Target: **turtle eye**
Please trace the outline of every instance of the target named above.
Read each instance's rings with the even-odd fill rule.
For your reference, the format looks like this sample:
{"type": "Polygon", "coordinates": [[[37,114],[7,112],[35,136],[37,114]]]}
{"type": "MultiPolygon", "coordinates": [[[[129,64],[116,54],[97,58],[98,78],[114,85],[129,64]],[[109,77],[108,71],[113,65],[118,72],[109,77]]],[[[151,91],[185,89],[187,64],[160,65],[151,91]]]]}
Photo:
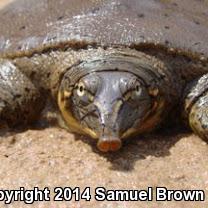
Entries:
{"type": "Polygon", "coordinates": [[[148,95],[145,88],[143,83],[135,77],[133,77],[133,78],[127,81],[122,83],[123,86],[120,87],[122,87],[121,89],[123,92],[123,97],[128,103],[130,105],[134,107],[136,107],[146,100],[148,99],[148,95]]]}
{"type": "Polygon", "coordinates": [[[83,83],[79,83],[77,87],[77,95],[81,97],[84,96],[85,92],[85,87],[83,83]]]}
{"type": "Polygon", "coordinates": [[[74,102],[77,104],[75,105],[82,106],[86,106],[93,102],[94,98],[94,96],[89,89],[85,84],[86,83],[81,82],[79,83],[75,86],[74,93],[74,98],[73,96],[74,102]]]}
{"type": "Polygon", "coordinates": [[[144,90],[142,86],[141,86],[139,82],[137,83],[135,83],[134,86],[133,85],[131,89],[129,89],[129,93],[127,93],[126,97],[129,102],[130,103],[134,105],[138,103],[136,102],[140,102],[143,98],[144,90]]]}
{"type": "Polygon", "coordinates": [[[126,95],[130,96],[129,95],[133,93],[139,95],[141,94],[142,88],[141,81],[136,78],[137,77],[133,77],[130,79],[125,79],[127,78],[122,79],[119,87],[120,87],[121,92],[124,96],[126,95]]]}
{"type": "Polygon", "coordinates": [[[100,85],[100,81],[99,77],[93,74],[91,74],[83,77],[76,83],[73,89],[73,99],[77,106],[86,106],[90,104],[94,101],[95,96],[100,85]]]}
{"type": "Polygon", "coordinates": [[[136,84],[135,89],[135,93],[137,96],[141,95],[142,89],[140,85],[138,84],[136,84]]]}

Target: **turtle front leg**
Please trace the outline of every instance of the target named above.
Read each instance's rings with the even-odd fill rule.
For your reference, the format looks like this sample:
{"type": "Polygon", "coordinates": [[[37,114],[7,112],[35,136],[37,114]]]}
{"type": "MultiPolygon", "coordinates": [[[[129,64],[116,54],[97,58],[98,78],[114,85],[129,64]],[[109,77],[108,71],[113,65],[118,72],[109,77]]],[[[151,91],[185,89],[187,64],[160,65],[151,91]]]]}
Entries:
{"type": "Polygon", "coordinates": [[[185,91],[186,96],[185,97],[184,108],[185,116],[188,120],[188,123],[194,132],[207,141],[208,141],[208,74],[206,74],[201,77],[195,80],[192,83],[188,84],[188,85],[185,91]]]}
{"type": "Polygon", "coordinates": [[[11,62],[7,60],[0,59],[0,128],[7,126],[8,127],[15,127],[20,124],[27,124],[32,122],[36,119],[43,107],[43,101],[40,93],[30,80],[15,66],[11,62]]]}

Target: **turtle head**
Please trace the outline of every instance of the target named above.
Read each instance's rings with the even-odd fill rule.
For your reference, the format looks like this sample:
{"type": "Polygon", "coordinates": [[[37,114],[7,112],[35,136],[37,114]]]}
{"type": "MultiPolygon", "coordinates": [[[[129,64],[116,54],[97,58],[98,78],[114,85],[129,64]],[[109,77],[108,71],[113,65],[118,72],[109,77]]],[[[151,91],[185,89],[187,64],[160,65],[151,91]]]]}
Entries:
{"type": "Polygon", "coordinates": [[[63,116],[68,126],[80,133],[86,134],[98,139],[97,145],[100,150],[104,152],[118,150],[122,144],[122,139],[137,133],[140,133],[151,130],[159,121],[160,117],[156,111],[162,107],[158,101],[159,92],[157,87],[151,88],[138,76],[126,70],[115,70],[111,66],[108,70],[98,70],[89,72],[78,78],[77,79],[66,73],[61,83],[58,99],[59,106],[63,116]]]}

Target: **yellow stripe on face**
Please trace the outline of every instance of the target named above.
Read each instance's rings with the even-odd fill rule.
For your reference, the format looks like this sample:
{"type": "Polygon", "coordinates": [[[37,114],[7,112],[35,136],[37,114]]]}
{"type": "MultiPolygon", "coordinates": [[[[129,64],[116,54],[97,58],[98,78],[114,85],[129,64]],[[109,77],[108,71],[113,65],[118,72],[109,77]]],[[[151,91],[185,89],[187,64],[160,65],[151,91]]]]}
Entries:
{"type": "Polygon", "coordinates": [[[75,119],[70,111],[65,107],[66,105],[65,101],[66,103],[65,95],[68,99],[71,93],[67,91],[62,92],[60,91],[59,90],[58,97],[58,102],[59,108],[61,112],[63,117],[70,129],[72,128],[74,130],[78,133],[90,135],[93,138],[98,138],[97,133],[92,130],[88,128],[81,126],[79,122],[75,119]]]}
{"type": "Polygon", "coordinates": [[[64,93],[64,98],[69,98],[71,96],[72,92],[67,91],[64,91],[63,95],[64,93]]]}

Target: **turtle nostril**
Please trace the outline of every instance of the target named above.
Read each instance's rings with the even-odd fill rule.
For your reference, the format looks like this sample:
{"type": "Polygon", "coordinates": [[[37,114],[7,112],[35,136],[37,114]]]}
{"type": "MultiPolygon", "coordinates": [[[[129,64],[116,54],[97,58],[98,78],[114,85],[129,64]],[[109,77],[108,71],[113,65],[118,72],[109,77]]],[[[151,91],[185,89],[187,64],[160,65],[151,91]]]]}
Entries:
{"type": "Polygon", "coordinates": [[[118,138],[111,137],[107,138],[103,138],[99,139],[98,143],[97,144],[98,149],[103,152],[114,151],[116,151],[120,149],[122,145],[122,143],[120,139],[118,138]]]}

